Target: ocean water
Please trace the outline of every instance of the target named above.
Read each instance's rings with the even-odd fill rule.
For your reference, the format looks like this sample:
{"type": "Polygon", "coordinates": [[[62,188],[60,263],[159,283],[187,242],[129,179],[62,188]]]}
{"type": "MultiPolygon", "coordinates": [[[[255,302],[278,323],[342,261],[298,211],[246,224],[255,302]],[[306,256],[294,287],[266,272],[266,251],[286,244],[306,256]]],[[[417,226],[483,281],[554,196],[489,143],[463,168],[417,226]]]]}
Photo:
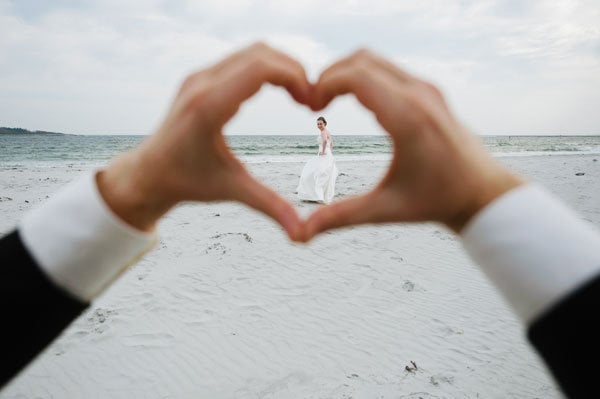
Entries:
{"type": "MultiPolygon", "coordinates": [[[[137,146],[146,137],[130,135],[44,135],[34,134],[8,135],[0,134],[0,168],[8,168],[30,166],[103,165],[116,155],[137,146]]],[[[245,136],[227,136],[227,142],[234,153],[245,162],[251,163],[264,162],[305,162],[308,157],[317,153],[317,135],[247,135],[245,136]]],[[[496,156],[541,156],[555,154],[589,154],[600,155],[600,135],[596,136],[481,136],[482,140],[487,149],[496,156]]],[[[392,146],[387,136],[361,135],[334,135],[334,156],[339,160],[387,160],[391,158],[392,146]]]]}

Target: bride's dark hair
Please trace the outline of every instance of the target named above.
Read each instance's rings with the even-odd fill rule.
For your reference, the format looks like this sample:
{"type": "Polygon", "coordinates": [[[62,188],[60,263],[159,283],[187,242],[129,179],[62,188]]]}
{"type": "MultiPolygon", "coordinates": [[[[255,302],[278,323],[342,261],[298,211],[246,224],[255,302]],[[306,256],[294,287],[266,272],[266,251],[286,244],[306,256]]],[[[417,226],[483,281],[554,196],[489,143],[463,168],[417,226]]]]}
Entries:
{"type": "Polygon", "coordinates": [[[322,120],[324,124],[327,125],[327,122],[324,117],[321,116],[317,118],[317,121],[321,120],[321,122],[322,120]]]}

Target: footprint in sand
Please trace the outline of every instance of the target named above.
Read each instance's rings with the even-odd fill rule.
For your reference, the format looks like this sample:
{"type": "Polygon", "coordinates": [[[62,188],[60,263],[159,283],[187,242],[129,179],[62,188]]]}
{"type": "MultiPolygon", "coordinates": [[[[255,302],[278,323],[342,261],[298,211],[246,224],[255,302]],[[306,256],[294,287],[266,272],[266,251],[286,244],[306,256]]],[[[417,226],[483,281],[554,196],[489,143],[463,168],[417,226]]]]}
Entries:
{"type": "Polygon", "coordinates": [[[252,237],[249,234],[245,233],[219,233],[209,238],[214,239],[218,239],[227,236],[240,236],[244,238],[247,242],[252,243],[253,241],[252,237]]]}
{"type": "Polygon", "coordinates": [[[415,284],[412,282],[406,279],[402,286],[402,289],[405,291],[410,292],[414,291],[415,287],[415,284]]]}
{"type": "MultiPolygon", "coordinates": [[[[248,233],[219,233],[209,238],[214,240],[219,239],[226,239],[230,237],[240,237],[244,239],[248,243],[253,243],[253,239],[248,233]]],[[[229,250],[225,245],[218,241],[218,242],[211,244],[205,251],[206,254],[211,253],[215,253],[225,255],[229,250]]]]}
{"type": "Polygon", "coordinates": [[[118,314],[117,310],[112,310],[100,308],[96,308],[87,318],[87,321],[91,327],[92,331],[101,334],[108,329],[108,325],[107,321],[112,317],[118,314]]]}
{"type": "Polygon", "coordinates": [[[438,399],[441,397],[434,395],[430,394],[426,392],[418,392],[416,393],[412,393],[407,395],[403,395],[398,397],[400,399],[438,399]]]}
{"type": "Polygon", "coordinates": [[[442,240],[447,241],[445,240],[452,241],[457,241],[457,238],[453,235],[449,233],[444,232],[437,230],[436,229],[433,233],[433,235],[442,240]]]}
{"type": "Polygon", "coordinates": [[[450,375],[437,374],[430,377],[430,383],[435,386],[438,386],[442,384],[448,384],[452,385],[454,382],[454,377],[450,375]]]}
{"type": "Polygon", "coordinates": [[[227,253],[227,249],[224,245],[219,242],[216,243],[211,245],[205,250],[206,255],[207,254],[210,253],[219,253],[223,255],[227,253]]]}
{"type": "Polygon", "coordinates": [[[432,319],[432,321],[438,325],[437,329],[442,335],[443,336],[448,337],[454,335],[461,335],[465,334],[463,329],[451,327],[442,321],[438,319],[432,319]]]}

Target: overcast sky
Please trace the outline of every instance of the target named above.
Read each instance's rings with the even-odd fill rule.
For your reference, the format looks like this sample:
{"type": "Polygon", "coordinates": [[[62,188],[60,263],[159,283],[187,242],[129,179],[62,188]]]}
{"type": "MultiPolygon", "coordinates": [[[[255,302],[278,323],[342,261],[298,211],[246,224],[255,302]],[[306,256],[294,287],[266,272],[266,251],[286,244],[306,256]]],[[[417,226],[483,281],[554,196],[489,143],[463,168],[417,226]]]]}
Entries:
{"type": "MultiPolygon", "coordinates": [[[[319,1],[313,0],[213,0],[191,1],[135,0],[53,0],[0,0],[0,125],[81,134],[150,134],[157,127],[184,76],[193,71],[210,65],[232,51],[260,39],[302,61],[312,80],[332,62],[360,47],[369,47],[406,69],[439,85],[458,116],[478,134],[600,134],[600,0],[420,0],[319,1]]],[[[284,91],[265,86],[226,127],[226,133],[255,134],[314,134],[316,116],[325,115],[334,134],[382,133],[374,118],[350,96],[339,98],[319,115],[293,103],[284,91]]]]}

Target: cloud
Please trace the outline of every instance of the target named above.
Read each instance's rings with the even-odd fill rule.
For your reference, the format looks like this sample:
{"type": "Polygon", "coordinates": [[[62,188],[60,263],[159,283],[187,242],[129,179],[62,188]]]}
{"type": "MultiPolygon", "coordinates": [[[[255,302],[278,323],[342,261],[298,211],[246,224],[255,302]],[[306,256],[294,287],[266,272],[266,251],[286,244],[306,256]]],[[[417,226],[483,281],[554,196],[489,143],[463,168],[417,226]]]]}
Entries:
{"type": "MultiPolygon", "coordinates": [[[[31,0],[0,1],[0,124],[77,133],[149,133],[157,126],[185,74],[214,63],[235,49],[261,39],[301,60],[312,80],[333,61],[361,46],[370,47],[414,73],[441,86],[456,112],[477,131],[486,133],[521,132],[541,133],[548,132],[600,133],[600,116],[588,105],[600,103],[600,27],[600,5],[594,0],[529,1],[505,0],[460,1],[425,0],[421,2],[334,0],[328,2],[281,0],[192,1],[140,0],[130,1],[104,0],[39,2],[31,0]]],[[[304,125],[313,130],[313,113],[293,104],[282,91],[266,86],[227,127],[227,132],[304,132],[304,125]]],[[[381,132],[371,114],[349,97],[337,100],[327,112],[337,132],[381,132]]]]}

